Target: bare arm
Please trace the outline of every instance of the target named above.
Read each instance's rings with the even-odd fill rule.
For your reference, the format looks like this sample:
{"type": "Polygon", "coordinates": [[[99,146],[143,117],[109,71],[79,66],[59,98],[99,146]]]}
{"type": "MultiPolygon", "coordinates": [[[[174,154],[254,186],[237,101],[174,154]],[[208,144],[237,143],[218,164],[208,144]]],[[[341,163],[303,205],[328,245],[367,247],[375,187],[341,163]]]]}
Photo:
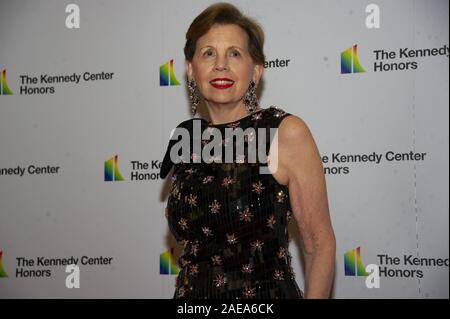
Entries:
{"type": "Polygon", "coordinates": [[[336,243],[329,212],[325,178],[319,152],[309,128],[303,120],[295,116],[289,116],[282,121],[278,129],[279,159],[279,165],[280,173],[286,176],[288,183],[292,211],[298,227],[302,244],[302,248],[305,258],[305,298],[329,298],[332,282],[333,284],[336,243]]]}

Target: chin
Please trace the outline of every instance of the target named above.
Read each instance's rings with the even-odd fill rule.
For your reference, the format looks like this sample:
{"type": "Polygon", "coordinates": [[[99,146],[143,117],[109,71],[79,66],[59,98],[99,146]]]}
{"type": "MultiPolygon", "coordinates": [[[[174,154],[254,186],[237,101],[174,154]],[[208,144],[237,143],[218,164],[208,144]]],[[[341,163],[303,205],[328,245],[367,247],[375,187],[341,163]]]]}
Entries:
{"type": "Polygon", "coordinates": [[[231,103],[235,101],[236,100],[234,96],[228,92],[226,94],[225,92],[221,94],[210,94],[208,98],[206,98],[206,100],[212,103],[221,103],[219,104],[231,103]]]}
{"type": "Polygon", "coordinates": [[[216,98],[218,99],[209,99],[208,102],[215,104],[228,104],[236,102],[234,101],[236,100],[228,99],[222,99],[216,98]]]}

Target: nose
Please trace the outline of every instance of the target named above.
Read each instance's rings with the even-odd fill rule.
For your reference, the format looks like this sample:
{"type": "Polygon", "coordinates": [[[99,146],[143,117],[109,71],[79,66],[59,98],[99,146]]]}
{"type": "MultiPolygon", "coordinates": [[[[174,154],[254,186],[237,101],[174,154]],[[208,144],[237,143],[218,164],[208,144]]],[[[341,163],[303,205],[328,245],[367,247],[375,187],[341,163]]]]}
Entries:
{"type": "Polygon", "coordinates": [[[227,62],[226,58],[222,56],[218,56],[216,60],[215,66],[215,70],[218,71],[223,71],[227,70],[227,62]]]}

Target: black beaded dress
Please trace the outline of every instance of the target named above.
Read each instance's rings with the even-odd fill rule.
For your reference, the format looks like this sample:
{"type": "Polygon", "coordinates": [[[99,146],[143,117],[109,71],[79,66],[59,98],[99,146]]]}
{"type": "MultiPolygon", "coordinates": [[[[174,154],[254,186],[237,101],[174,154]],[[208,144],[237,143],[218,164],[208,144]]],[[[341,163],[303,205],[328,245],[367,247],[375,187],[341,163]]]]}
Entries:
{"type": "MultiPolygon", "coordinates": [[[[303,298],[303,293],[296,283],[288,249],[288,233],[287,226],[292,214],[287,186],[279,184],[271,174],[260,174],[260,166],[265,165],[257,157],[256,161],[247,160],[247,156],[240,157],[231,162],[224,163],[225,158],[222,153],[222,163],[209,162],[194,163],[196,153],[191,151],[188,158],[175,163],[170,159],[170,149],[179,139],[170,140],[161,168],[160,175],[164,179],[173,166],[171,187],[165,211],[170,230],[177,241],[184,246],[183,252],[178,261],[180,272],[176,280],[174,298],[203,299],[250,299],[303,298]]],[[[225,128],[255,128],[255,134],[250,134],[245,137],[244,147],[246,151],[253,138],[259,138],[258,128],[278,128],[281,120],[290,114],[280,108],[272,106],[268,108],[261,108],[235,122],[214,125],[203,119],[196,118],[182,122],[179,126],[192,133],[194,129],[194,121],[201,125],[201,131],[216,128],[226,137],[225,128]]],[[[265,153],[267,156],[272,139],[268,133],[265,153]]],[[[223,138],[220,143],[224,148],[231,140],[223,138]]],[[[213,138],[201,141],[201,150],[213,138]]],[[[189,143],[195,143],[195,137],[189,143]]]]}

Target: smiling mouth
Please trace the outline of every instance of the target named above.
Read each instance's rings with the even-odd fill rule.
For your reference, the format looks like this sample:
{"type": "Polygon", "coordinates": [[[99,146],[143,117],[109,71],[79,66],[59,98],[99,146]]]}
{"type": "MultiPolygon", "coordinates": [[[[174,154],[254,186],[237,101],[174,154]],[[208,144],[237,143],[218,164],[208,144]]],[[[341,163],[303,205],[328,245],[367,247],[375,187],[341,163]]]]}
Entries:
{"type": "Polygon", "coordinates": [[[226,89],[232,87],[234,83],[235,82],[230,79],[226,78],[217,78],[219,79],[215,79],[209,82],[214,88],[219,89],[226,89]]]}

